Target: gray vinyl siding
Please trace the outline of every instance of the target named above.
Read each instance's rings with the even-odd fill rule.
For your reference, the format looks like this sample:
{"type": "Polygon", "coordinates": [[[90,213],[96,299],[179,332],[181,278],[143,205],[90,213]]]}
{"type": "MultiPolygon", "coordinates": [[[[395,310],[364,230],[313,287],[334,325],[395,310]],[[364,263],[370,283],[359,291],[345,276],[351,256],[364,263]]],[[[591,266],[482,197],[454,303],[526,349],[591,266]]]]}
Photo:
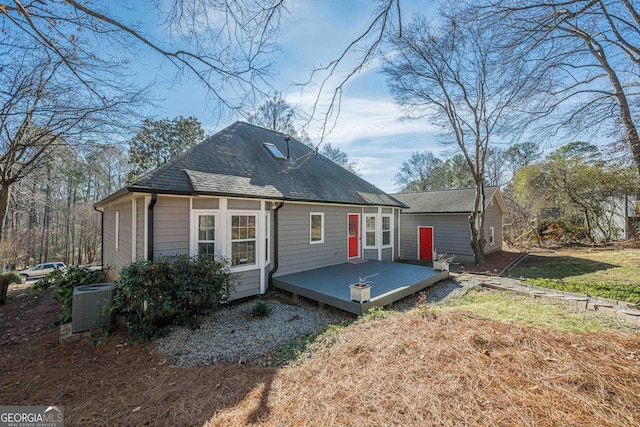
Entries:
{"type": "Polygon", "coordinates": [[[434,250],[440,253],[454,254],[458,260],[465,260],[474,255],[470,245],[470,234],[468,222],[468,215],[464,214],[429,215],[415,214],[403,214],[400,220],[401,224],[400,230],[401,234],[401,251],[400,255],[402,259],[412,260],[416,260],[418,256],[418,226],[429,226],[433,227],[434,242],[434,250]]]}
{"type": "Polygon", "coordinates": [[[387,261],[391,262],[394,261],[393,250],[393,248],[383,248],[382,251],[382,261],[387,261]]]}
{"type": "Polygon", "coordinates": [[[400,224],[399,229],[400,237],[399,258],[406,260],[417,260],[417,227],[427,220],[421,216],[404,214],[400,216],[400,224]]]}
{"type": "Polygon", "coordinates": [[[189,225],[190,221],[189,214],[189,209],[190,203],[188,198],[159,196],[153,211],[154,217],[154,240],[153,244],[154,258],[166,255],[176,255],[189,254],[189,240],[190,234],[189,225]]]}
{"type": "Polygon", "coordinates": [[[144,253],[144,247],[145,225],[145,198],[137,198],[137,210],[136,214],[137,218],[136,239],[136,259],[146,259],[147,254],[144,253]]]}
{"type": "Polygon", "coordinates": [[[489,205],[485,212],[485,238],[486,242],[485,249],[485,253],[489,253],[500,250],[502,249],[503,233],[502,218],[502,214],[498,205],[494,200],[493,206],[489,205]],[[494,245],[489,245],[490,227],[494,227],[494,245]]]}
{"type": "Polygon", "coordinates": [[[252,270],[239,273],[234,273],[234,282],[235,292],[230,296],[230,300],[238,299],[260,294],[260,269],[252,270]]]}
{"type": "Polygon", "coordinates": [[[131,238],[132,216],[131,199],[126,200],[106,206],[104,210],[104,262],[106,266],[112,266],[117,273],[125,266],[131,263],[131,253],[132,245],[131,238]],[[119,249],[116,251],[116,212],[119,211],[119,249]]]}
{"type": "MultiPolygon", "coordinates": [[[[468,214],[464,213],[448,214],[402,214],[400,220],[400,255],[401,259],[415,260],[418,256],[418,226],[432,226],[434,235],[434,250],[438,253],[445,253],[455,255],[458,261],[474,261],[474,255],[470,243],[471,237],[468,220],[468,214]]],[[[493,204],[489,204],[485,212],[485,229],[484,233],[486,242],[485,254],[502,249],[503,232],[502,221],[502,213],[495,198],[493,204]],[[489,245],[490,227],[494,227],[494,245],[489,245]]]]}
{"type": "Polygon", "coordinates": [[[260,201],[245,200],[229,199],[228,202],[228,210],[260,210],[260,201]]]}
{"type": "Polygon", "coordinates": [[[363,258],[366,259],[374,260],[378,260],[378,250],[376,249],[364,249],[363,254],[363,258]]]}
{"type": "Polygon", "coordinates": [[[285,203],[284,207],[279,210],[279,268],[276,275],[283,275],[347,262],[347,215],[358,211],[358,209],[340,206],[285,203]],[[324,212],[324,243],[310,245],[310,212],[324,212]]]}
{"type": "Polygon", "coordinates": [[[215,198],[195,197],[197,198],[193,198],[193,209],[219,209],[219,199],[215,198]]]}

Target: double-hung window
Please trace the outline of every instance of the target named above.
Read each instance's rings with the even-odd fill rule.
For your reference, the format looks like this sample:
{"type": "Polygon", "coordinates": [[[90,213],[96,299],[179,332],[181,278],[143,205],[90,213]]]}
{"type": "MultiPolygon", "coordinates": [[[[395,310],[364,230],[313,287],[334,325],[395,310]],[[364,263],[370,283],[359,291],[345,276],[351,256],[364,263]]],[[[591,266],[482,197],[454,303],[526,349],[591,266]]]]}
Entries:
{"type": "Polygon", "coordinates": [[[232,266],[252,265],[256,264],[257,238],[256,240],[257,218],[257,214],[231,214],[231,260],[232,266]]]}
{"type": "Polygon", "coordinates": [[[201,255],[207,254],[210,255],[215,255],[215,238],[216,216],[211,214],[197,214],[198,221],[197,240],[197,253],[201,255]]]}
{"type": "Polygon", "coordinates": [[[324,243],[324,213],[320,213],[310,212],[310,244],[319,244],[324,243]]]}
{"type": "Polygon", "coordinates": [[[391,216],[383,216],[381,217],[382,223],[382,246],[390,246],[391,244],[391,216]]]}
{"type": "Polygon", "coordinates": [[[489,244],[490,246],[494,245],[495,239],[495,229],[493,226],[489,228],[489,244]]]}
{"type": "Polygon", "coordinates": [[[377,229],[376,220],[376,216],[374,215],[370,216],[366,215],[365,218],[365,248],[376,248],[376,233],[377,229]]]}

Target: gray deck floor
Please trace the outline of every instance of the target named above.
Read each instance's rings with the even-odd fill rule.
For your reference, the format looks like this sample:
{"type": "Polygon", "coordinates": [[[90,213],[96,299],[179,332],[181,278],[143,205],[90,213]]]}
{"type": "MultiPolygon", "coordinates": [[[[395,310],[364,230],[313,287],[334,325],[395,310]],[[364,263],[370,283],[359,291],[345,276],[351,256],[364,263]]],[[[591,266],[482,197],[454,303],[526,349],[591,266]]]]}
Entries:
{"type": "Polygon", "coordinates": [[[356,263],[347,263],[286,275],[273,277],[275,287],[312,299],[355,314],[361,314],[375,306],[385,306],[421,290],[435,283],[448,277],[448,272],[436,271],[429,267],[419,266],[401,263],[376,261],[369,260],[364,262],[356,263]],[[360,278],[367,278],[366,282],[371,285],[371,301],[362,303],[350,300],[350,290],[349,285],[357,283],[360,278]]]}

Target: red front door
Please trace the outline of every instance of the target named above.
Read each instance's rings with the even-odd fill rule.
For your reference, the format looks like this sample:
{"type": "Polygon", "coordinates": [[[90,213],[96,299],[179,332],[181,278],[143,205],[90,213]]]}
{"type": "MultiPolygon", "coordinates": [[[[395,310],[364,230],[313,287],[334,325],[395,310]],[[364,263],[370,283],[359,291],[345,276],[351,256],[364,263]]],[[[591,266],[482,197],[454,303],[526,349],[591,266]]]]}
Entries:
{"type": "Polygon", "coordinates": [[[359,216],[356,214],[348,214],[348,257],[351,258],[359,257],[359,216]]]}
{"type": "Polygon", "coordinates": [[[419,227],[419,243],[418,241],[419,249],[419,260],[426,260],[431,261],[433,258],[433,227],[419,227]]]}

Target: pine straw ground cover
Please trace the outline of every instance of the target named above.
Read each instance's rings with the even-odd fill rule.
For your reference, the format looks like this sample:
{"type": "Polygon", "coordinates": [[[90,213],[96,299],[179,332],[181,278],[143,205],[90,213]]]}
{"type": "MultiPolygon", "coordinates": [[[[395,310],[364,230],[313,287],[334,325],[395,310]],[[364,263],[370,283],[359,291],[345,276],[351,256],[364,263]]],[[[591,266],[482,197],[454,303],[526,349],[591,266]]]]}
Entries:
{"type": "MultiPolygon", "coordinates": [[[[196,368],[172,368],[150,343],[127,343],[124,332],[116,332],[103,347],[84,341],[58,343],[58,329],[36,328],[35,333],[22,335],[18,342],[0,346],[0,403],[4,405],[64,405],[67,426],[232,426],[236,425],[297,426],[364,425],[370,426],[491,425],[517,426],[627,426],[640,424],[640,340],[636,332],[606,331],[575,333],[489,320],[471,312],[450,307],[445,311],[424,308],[382,319],[367,320],[324,335],[317,349],[290,367],[274,370],[248,365],[230,364],[196,368]]],[[[14,332],[20,325],[7,321],[24,315],[26,300],[17,298],[0,309],[3,316],[0,332],[10,323],[14,332]]],[[[35,319],[39,303],[45,308],[51,303],[42,295],[24,294],[30,299],[29,318],[35,319]]],[[[49,320],[40,318],[38,324],[51,324],[56,317],[45,310],[49,320]]]]}
{"type": "Polygon", "coordinates": [[[270,426],[378,425],[383,426],[471,425],[476,426],[627,426],[640,424],[640,341],[636,333],[602,332],[577,334],[491,321],[463,312],[437,313],[422,309],[410,315],[396,315],[387,319],[364,322],[345,329],[336,334],[334,343],[296,366],[279,371],[270,381],[255,387],[239,405],[217,412],[206,426],[243,425],[253,423],[270,426]]]}

